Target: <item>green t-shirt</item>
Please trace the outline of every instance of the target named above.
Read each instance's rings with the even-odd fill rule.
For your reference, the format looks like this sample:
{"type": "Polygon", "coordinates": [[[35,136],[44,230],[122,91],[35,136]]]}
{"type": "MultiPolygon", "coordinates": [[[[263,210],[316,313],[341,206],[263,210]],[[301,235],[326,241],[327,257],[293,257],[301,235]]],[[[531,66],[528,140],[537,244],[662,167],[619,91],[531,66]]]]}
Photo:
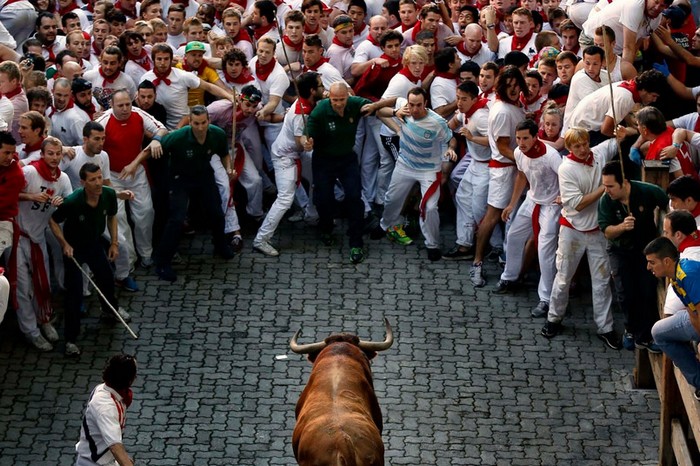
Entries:
{"type": "Polygon", "coordinates": [[[77,189],[72,194],[65,198],[63,202],[51,216],[58,223],[65,222],[63,229],[65,238],[71,246],[75,248],[84,243],[91,243],[100,238],[105,230],[107,217],[117,215],[117,197],[114,189],[104,186],[96,207],[92,207],[87,203],[84,188],[77,189]]]}
{"type": "Polygon", "coordinates": [[[373,102],[362,97],[350,96],[347,102],[343,117],[339,116],[332,108],[330,99],[321,100],[312,111],[307,121],[307,132],[314,140],[314,156],[340,156],[353,154],[353,150],[358,126],[362,117],[360,111],[363,106],[373,102]]]}
{"type": "Polygon", "coordinates": [[[185,176],[195,178],[212,170],[210,163],[213,154],[223,158],[228,154],[228,140],[223,129],[210,124],[204,144],[198,144],[190,126],[186,126],[170,133],[163,137],[161,142],[164,153],[168,157],[170,173],[171,176],[185,176]]]}
{"type": "MultiPolygon", "coordinates": [[[[612,246],[622,249],[642,251],[647,244],[658,236],[658,228],[655,222],[655,208],[666,209],[668,205],[669,199],[663,190],[655,185],[637,181],[631,181],[631,186],[629,204],[630,210],[635,219],[635,226],[633,230],[625,232],[613,240],[608,240],[612,246]]],[[[598,221],[600,229],[604,232],[607,227],[617,225],[623,222],[628,213],[626,207],[619,201],[612,200],[609,195],[605,194],[601,198],[598,205],[598,221]]]]}

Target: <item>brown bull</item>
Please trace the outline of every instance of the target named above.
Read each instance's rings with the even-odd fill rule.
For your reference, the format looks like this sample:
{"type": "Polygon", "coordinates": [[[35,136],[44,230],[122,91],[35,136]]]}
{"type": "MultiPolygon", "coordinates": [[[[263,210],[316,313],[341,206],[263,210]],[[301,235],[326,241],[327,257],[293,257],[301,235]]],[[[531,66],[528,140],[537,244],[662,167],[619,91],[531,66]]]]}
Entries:
{"type": "Polygon", "coordinates": [[[361,341],[356,335],[344,333],[332,335],[321,342],[304,345],[297,344],[298,330],[291,340],[290,347],[296,353],[309,355],[309,360],[314,363],[312,372],[296,406],[297,423],[293,433],[293,450],[299,466],[384,466],[384,447],[381,436],[383,426],[381,411],[374,391],[372,375],[369,361],[380,351],[388,349],[393,344],[393,335],[389,322],[385,318],[386,337],[384,342],[361,341]]]}

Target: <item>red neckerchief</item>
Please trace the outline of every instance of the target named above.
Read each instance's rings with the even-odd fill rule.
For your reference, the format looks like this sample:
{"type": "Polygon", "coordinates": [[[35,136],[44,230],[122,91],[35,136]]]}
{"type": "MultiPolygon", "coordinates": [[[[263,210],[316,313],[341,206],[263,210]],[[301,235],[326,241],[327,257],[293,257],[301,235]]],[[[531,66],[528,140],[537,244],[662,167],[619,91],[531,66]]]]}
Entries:
{"type": "Polygon", "coordinates": [[[274,22],[265,27],[261,26],[254,29],[253,32],[255,39],[258,40],[267,33],[271,30],[275,28],[275,24],[274,22]]]}
{"type": "Polygon", "coordinates": [[[362,26],[358,31],[355,27],[354,30],[354,35],[357,36],[361,35],[363,31],[364,31],[367,26],[365,23],[362,23],[362,26]]]}
{"type": "Polygon", "coordinates": [[[532,37],[534,30],[530,30],[523,38],[518,38],[514,33],[511,40],[511,51],[522,51],[528,43],[532,37]]]}
{"type": "Polygon", "coordinates": [[[415,44],[417,34],[421,31],[422,27],[422,24],[420,20],[418,20],[413,27],[413,30],[411,36],[412,36],[412,40],[415,44]]]}
{"type": "Polygon", "coordinates": [[[300,114],[309,115],[315,106],[312,103],[306,99],[299,97],[296,102],[295,109],[294,108],[295,114],[300,114]]]}
{"type": "Polygon", "coordinates": [[[0,92],[0,96],[3,96],[8,98],[9,99],[13,98],[14,96],[18,95],[22,92],[22,88],[20,84],[16,89],[5,94],[1,94],[0,92]]]}
{"type": "Polygon", "coordinates": [[[32,152],[39,150],[40,150],[42,145],[45,138],[41,137],[39,141],[34,144],[30,145],[25,145],[22,151],[27,156],[32,152]]]}
{"type": "Polygon", "coordinates": [[[463,40],[462,41],[458,43],[456,47],[458,51],[464,55],[469,57],[472,58],[480,52],[481,48],[481,46],[476,52],[472,53],[471,53],[467,50],[466,45],[463,40]]]}
{"type": "Polygon", "coordinates": [[[100,75],[103,79],[103,83],[102,84],[103,88],[110,84],[114,83],[114,82],[120,75],[121,71],[117,71],[112,77],[109,77],[105,76],[102,70],[102,69],[101,65],[98,69],[98,71],[100,75]]]}
{"type": "Polygon", "coordinates": [[[206,60],[202,60],[202,61],[199,67],[195,69],[189,65],[187,65],[186,60],[182,62],[182,66],[184,70],[189,72],[196,71],[197,71],[198,76],[200,76],[204,73],[207,66],[208,66],[208,62],[206,60]]]}
{"type": "Polygon", "coordinates": [[[307,70],[310,71],[317,71],[319,67],[323,65],[324,63],[328,63],[329,62],[328,58],[324,57],[321,57],[313,66],[307,67],[307,70]]]}
{"type": "Polygon", "coordinates": [[[700,216],[700,203],[698,203],[695,208],[691,211],[691,214],[695,217],[696,217],[700,216]]]}
{"type": "Polygon", "coordinates": [[[409,25],[407,26],[402,23],[401,24],[401,32],[404,33],[412,28],[417,24],[415,22],[413,25],[409,25]]]}
{"type": "Polygon", "coordinates": [[[74,0],[74,1],[70,3],[70,4],[63,8],[59,7],[58,11],[59,15],[63,16],[64,15],[76,9],[79,9],[79,6],[78,6],[76,1],[74,0]]]}
{"type": "Polygon", "coordinates": [[[311,30],[307,23],[304,26],[304,34],[309,34],[307,35],[315,34],[319,34],[321,29],[321,27],[320,22],[317,26],[316,30],[311,30]]]}
{"type": "Polygon", "coordinates": [[[235,78],[231,77],[225,69],[224,72],[225,79],[228,83],[237,84],[246,84],[250,82],[256,80],[251,73],[248,68],[243,68],[242,72],[235,78]]]}
{"type": "Polygon", "coordinates": [[[541,140],[537,139],[535,143],[531,149],[527,151],[523,151],[524,155],[531,159],[535,159],[540,157],[546,154],[546,146],[541,140]]]}
{"type": "Polygon", "coordinates": [[[256,72],[255,74],[258,80],[266,81],[273,70],[275,66],[276,62],[275,58],[272,58],[268,64],[264,65],[260,64],[259,60],[255,63],[256,72]]]}
{"type": "Polygon", "coordinates": [[[594,158],[593,153],[589,151],[589,154],[587,158],[583,160],[576,156],[572,153],[569,153],[566,157],[574,162],[580,163],[591,167],[593,166],[594,158]]]}
{"type": "Polygon", "coordinates": [[[399,71],[398,74],[405,76],[408,80],[417,85],[420,79],[420,77],[416,77],[411,73],[407,67],[405,67],[399,71]]]}
{"type": "Polygon", "coordinates": [[[234,44],[239,42],[242,41],[247,41],[251,43],[252,45],[252,40],[248,32],[248,31],[243,28],[241,28],[235,37],[232,38],[234,44]]]}
{"type": "Polygon", "coordinates": [[[127,408],[129,408],[133,401],[133,392],[130,388],[126,388],[126,389],[119,390],[115,390],[121,397],[122,398],[122,402],[126,405],[127,408]]]}
{"type": "Polygon", "coordinates": [[[435,66],[433,63],[432,65],[426,64],[424,68],[423,72],[420,78],[422,80],[426,79],[426,78],[431,72],[435,70],[435,66]]]}
{"type": "Polygon", "coordinates": [[[56,167],[55,172],[56,170],[55,176],[51,171],[51,169],[48,165],[43,158],[37,160],[30,163],[29,165],[34,166],[41,177],[45,180],[49,182],[57,182],[61,174],[60,168],[56,167]]]}
{"type": "Polygon", "coordinates": [[[55,62],[56,58],[53,48],[55,41],[50,44],[46,45],[42,45],[42,48],[47,51],[47,52],[49,56],[49,62],[55,62]]]}
{"type": "Polygon", "coordinates": [[[162,74],[158,72],[158,71],[154,69],[155,78],[153,81],[154,86],[157,87],[161,82],[168,86],[172,85],[171,84],[171,80],[167,77],[171,74],[171,70],[170,70],[166,73],[162,74]]]}
{"type": "Polygon", "coordinates": [[[290,38],[286,35],[284,35],[282,39],[285,46],[286,46],[293,51],[298,52],[302,51],[303,43],[305,41],[301,40],[298,44],[293,43],[290,38]]]}
{"type": "Polygon", "coordinates": [[[370,33],[367,38],[368,41],[375,46],[381,48],[380,43],[373,37],[371,33],[370,33]]]}
{"type": "Polygon", "coordinates": [[[468,111],[464,113],[465,122],[467,118],[469,118],[478,110],[484,108],[486,108],[489,102],[488,99],[480,97],[473,105],[472,105],[468,111]]]}
{"type": "Polygon", "coordinates": [[[686,249],[690,247],[696,247],[700,246],[700,231],[696,230],[687,236],[679,243],[678,247],[678,251],[681,253],[686,249]]]}
{"type": "Polygon", "coordinates": [[[122,4],[121,6],[121,1],[118,0],[114,5],[114,8],[121,11],[128,17],[133,18],[137,18],[138,16],[136,13],[136,9],[134,8],[130,10],[125,8],[122,4]]]}
{"type": "Polygon", "coordinates": [[[66,111],[74,107],[74,100],[71,96],[71,99],[70,97],[68,103],[66,106],[63,110],[57,110],[54,105],[51,108],[51,110],[48,117],[50,118],[56,113],[61,113],[66,111]]]}
{"type": "Polygon", "coordinates": [[[145,71],[150,71],[152,67],[151,64],[151,59],[148,54],[143,47],[139,56],[135,56],[129,53],[127,58],[142,67],[145,71]]]}
{"type": "Polygon", "coordinates": [[[398,59],[394,59],[385,54],[383,54],[379,57],[386,60],[389,62],[389,68],[394,67],[402,64],[402,58],[400,55],[398,59]]]}
{"type": "Polygon", "coordinates": [[[460,83],[459,76],[455,73],[444,72],[436,71],[434,75],[436,77],[440,77],[446,79],[450,79],[455,80],[458,85],[460,83]]]}
{"type": "Polygon", "coordinates": [[[618,86],[631,92],[633,99],[635,103],[641,103],[641,98],[637,89],[637,82],[633,79],[631,80],[621,82],[618,86]]]}
{"type": "Polygon", "coordinates": [[[93,120],[96,112],[96,108],[93,102],[91,101],[90,100],[90,105],[86,106],[80,104],[76,102],[77,106],[88,114],[91,120],[93,120]]]}
{"type": "Polygon", "coordinates": [[[487,92],[482,92],[479,97],[484,98],[488,100],[490,100],[489,96],[494,92],[493,88],[492,88],[487,92]]]}
{"type": "Polygon", "coordinates": [[[352,44],[348,45],[346,45],[339,41],[337,37],[335,36],[334,35],[332,43],[337,45],[341,47],[346,49],[350,49],[352,46],[352,44]]]}
{"type": "Polygon", "coordinates": [[[539,99],[540,99],[540,95],[539,94],[534,96],[534,97],[529,99],[525,97],[523,93],[521,91],[520,98],[520,102],[523,106],[527,106],[534,103],[539,99]]]}

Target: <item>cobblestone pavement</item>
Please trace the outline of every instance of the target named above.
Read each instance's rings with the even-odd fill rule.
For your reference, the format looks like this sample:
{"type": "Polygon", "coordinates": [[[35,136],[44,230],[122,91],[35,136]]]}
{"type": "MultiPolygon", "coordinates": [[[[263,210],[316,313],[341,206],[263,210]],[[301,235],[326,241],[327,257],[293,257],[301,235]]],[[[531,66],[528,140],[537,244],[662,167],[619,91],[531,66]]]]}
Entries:
{"type": "MultiPolygon", "coordinates": [[[[277,239],[282,256],[272,259],[250,252],[250,233],[243,254],[228,263],[212,258],[208,238],[201,234],[182,247],[185,263],[175,267],[181,278],[174,284],[158,281],[146,271],[136,272],[142,292],[121,294],[121,302],[132,314],[139,339],[134,342],[122,328],[102,325],[96,317],[85,318],[80,342],[84,355],[77,361],[63,359],[61,342],[54,352],[42,355],[24,343],[12,319],[2,325],[0,348],[0,465],[71,465],[83,406],[92,387],[98,383],[106,357],[117,351],[135,352],[140,364],[134,403],[128,412],[125,444],[139,465],[294,465],[291,443],[295,404],[312,367],[305,359],[288,351],[288,340],[297,328],[304,328],[300,343],[319,340],[336,331],[352,331],[367,339],[384,339],[382,317],[387,316],[395,330],[396,344],[373,361],[376,389],[385,419],[384,439],[387,465],[607,465],[656,464],[659,402],[655,392],[631,390],[633,352],[608,350],[596,337],[590,310],[590,297],[574,298],[564,334],[549,342],[538,334],[543,321],[530,318],[529,310],[537,301],[535,289],[513,296],[491,295],[499,270],[493,263],[487,266],[488,286],[475,291],[468,280],[468,262],[427,262],[424,246],[401,247],[385,241],[367,241],[368,259],[358,266],[349,264],[347,246],[323,247],[316,239],[314,231],[284,222],[277,239]]],[[[455,228],[445,225],[444,248],[451,246],[455,228]]],[[[99,313],[97,302],[91,297],[91,316],[99,313]]]]}

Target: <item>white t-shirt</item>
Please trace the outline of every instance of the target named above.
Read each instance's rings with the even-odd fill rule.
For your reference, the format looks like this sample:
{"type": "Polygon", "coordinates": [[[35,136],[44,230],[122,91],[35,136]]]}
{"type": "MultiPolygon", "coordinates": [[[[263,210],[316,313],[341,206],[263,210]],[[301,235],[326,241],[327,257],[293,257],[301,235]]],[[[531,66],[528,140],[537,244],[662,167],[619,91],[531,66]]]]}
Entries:
{"type": "MultiPolygon", "coordinates": [[[[466,127],[473,136],[488,137],[488,122],[489,112],[488,107],[475,111],[468,119],[466,127]]],[[[466,142],[469,154],[473,160],[480,162],[489,162],[491,159],[491,149],[489,145],[482,145],[468,140],[466,142]]],[[[457,118],[460,123],[464,126],[464,114],[460,113],[457,118]]]]}
{"type": "MultiPolygon", "coordinates": [[[[42,243],[45,239],[45,232],[48,225],[50,216],[55,210],[50,201],[43,203],[32,201],[19,201],[19,213],[17,219],[21,231],[25,233],[33,243],[42,243]]],[[[22,168],[25,179],[25,186],[22,192],[31,194],[47,192],[51,196],[59,196],[64,198],[70,194],[73,190],[67,174],[62,173],[57,181],[54,182],[48,181],[41,177],[35,167],[31,166],[25,166],[22,168]]]]}
{"type": "Polygon", "coordinates": [[[537,158],[531,158],[527,156],[516,146],[514,153],[517,168],[524,173],[530,185],[530,188],[525,195],[535,203],[541,205],[550,205],[554,203],[559,193],[558,170],[561,163],[562,159],[557,150],[551,146],[543,143],[546,150],[545,154],[537,158]]]}
{"type": "MultiPolygon", "coordinates": [[[[499,40],[499,44],[498,55],[499,58],[504,58],[506,54],[512,51],[512,44],[513,36],[509,35],[499,40]]],[[[537,34],[533,33],[529,41],[521,51],[529,57],[530,61],[537,54],[537,50],[535,44],[537,34]]]]}
{"type": "Polygon", "coordinates": [[[505,137],[510,137],[509,147],[514,150],[517,145],[515,135],[517,124],[525,119],[525,112],[521,107],[497,100],[492,106],[489,112],[488,129],[488,137],[491,150],[491,157],[493,160],[508,164],[513,164],[511,160],[500,154],[496,142],[498,138],[505,137]]]}
{"type": "Polygon", "coordinates": [[[336,44],[331,44],[326,53],[326,56],[329,60],[330,64],[336,68],[340,72],[344,79],[351,79],[352,75],[350,71],[350,67],[353,62],[355,51],[353,47],[348,48],[340,46],[336,44]]]}
{"type": "Polygon", "coordinates": [[[348,88],[350,88],[349,84],[345,80],[339,71],[329,62],[326,62],[319,66],[318,65],[317,71],[320,75],[323,85],[326,91],[330,91],[330,87],[333,83],[337,82],[341,82],[345,83],[348,88]]]}
{"type": "Polygon", "coordinates": [[[295,137],[301,137],[305,128],[303,115],[295,112],[298,101],[295,101],[291,106],[285,116],[281,131],[274,143],[272,144],[271,151],[274,156],[281,157],[287,157],[295,159],[300,158],[300,153],[296,143],[295,137]]]}
{"type": "MultiPolygon", "coordinates": [[[[167,111],[167,129],[174,130],[181,119],[189,113],[188,100],[187,93],[190,88],[198,88],[201,82],[200,78],[189,72],[176,68],[172,68],[170,73],[167,78],[172,82],[168,85],[161,81],[158,85],[156,91],[156,101],[164,106],[167,111]]],[[[142,76],[141,81],[149,80],[153,82],[156,77],[153,69],[142,76]]]]}
{"type": "Polygon", "coordinates": [[[383,52],[379,46],[375,45],[367,39],[358,44],[356,47],[355,54],[352,63],[364,63],[368,61],[381,56],[383,52]]]}
{"type": "Polygon", "coordinates": [[[0,131],[9,131],[11,130],[14,117],[14,107],[12,103],[5,95],[0,98],[0,131]]]}
{"type": "Polygon", "coordinates": [[[562,134],[569,128],[569,123],[571,115],[576,107],[583,98],[608,84],[607,73],[603,70],[600,75],[600,82],[596,82],[587,75],[584,69],[581,69],[573,75],[571,82],[564,115],[564,120],[562,134]]]}
{"type": "Polygon", "coordinates": [[[357,49],[358,46],[366,40],[369,34],[369,28],[367,24],[363,24],[363,28],[360,32],[359,34],[354,34],[353,39],[353,48],[357,49]]]}
{"type": "Polygon", "coordinates": [[[591,13],[587,21],[582,24],[583,32],[590,37],[594,37],[594,32],[596,28],[602,25],[606,25],[612,28],[615,34],[615,44],[614,53],[621,54],[624,46],[624,30],[623,26],[637,34],[637,40],[646,38],[650,36],[654,29],[658,27],[661,21],[662,15],[652,20],[645,16],[646,0],[616,0],[606,6],[600,11],[591,13]]]}
{"type": "MultiPolygon", "coordinates": [[[[62,111],[55,111],[51,117],[50,115],[51,125],[50,135],[58,138],[65,146],[72,146],[80,144],[83,138],[83,129],[86,123],[91,120],[87,113],[76,106],[73,106],[62,111]]],[[[46,111],[51,114],[52,109],[50,108],[46,111]]]]}
{"type": "Polygon", "coordinates": [[[108,82],[101,76],[98,68],[84,72],[84,79],[92,83],[93,95],[101,106],[106,109],[111,107],[111,96],[114,91],[121,89],[127,89],[132,100],[136,97],[136,86],[133,80],[125,72],[119,72],[119,74],[113,82],[108,82]]]}
{"type": "Polygon", "coordinates": [[[90,156],[86,154],[82,146],[75,146],[71,148],[74,149],[76,154],[72,160],[65,156],[60,165],[61,170],[67,175],[73,188],[76,189],[81,187],[79,172],[82,166],[86,163],[90,162],[99,166],[103,176],[103,180],[107,181],[111,180],[109,157],[105,150],[94,156],[90,156]]]}
{"type": "Polygon", "coordinates": [[[441,77],[435,77],[432,82],[430,88],[430,100],[432,108],[435,109],[452,103],[456,101],[456,95],[457,83],[456,79],[452,79],[441,77]]]}
{"type": "MultiPolygon", "coordinates": [[[[90,436],[98,453],[106,452],[100,460],[100,464],[116,464],[113,454],[109,451],[109,447],[122,442],[122,433],[125,423],[126,406],[121,397],[116,391],[108,387],[103,383],[95,388],[85,410],[85,423],[87,424],[90,436]]],[[[76,464],[94,464],[91,460],[91,448],[83,425],[80,431],[80,439],[75,448],[78,456],[76,464]],[[85,459],[91,462],[84,463],[85,459]]]]}
{"type": "Polygon", "coordinates": [[[461,60],[463,65],[468,61],[472,61],[476,63],[480,66],[489,61],[494,61],[497,55],[490,50],[487,45],[481,44],[480,50],[472,57],[466,55],[457,50],[457,53],[461,60]]]}
{"type": "MultiPolygon", "coordinates": [[[[613,117],[610,96],[609,88],[605,86],[590,94],[583,98],[571,113],[571,117],[569,123],[571,127],[576,126],[589,130],[599,131],[606,116],[613,117]]],[[[615,111],[618,120],[616,124],[620,122],[632,109],[635,103],[631,92],[623,88],[619,87],[619,83],[612,83],[613,91],[615,111]]]]}
{"type": "MultiPolygon", "coordinates": [[[[265,81],[257,77],[255,69],[258,58],[256,55],[251,61],[249,67],[256,80],[257,85],[262,93],[262,101],[264,105],[269,101],[271,96],[283,97],[290,84],[290,82],[282,66],[278,63],[276,63],[272,71],[265,81]]],[[[279,103],[273,113],[283,114],[284,110],[281,98],[279,103]]]]}

